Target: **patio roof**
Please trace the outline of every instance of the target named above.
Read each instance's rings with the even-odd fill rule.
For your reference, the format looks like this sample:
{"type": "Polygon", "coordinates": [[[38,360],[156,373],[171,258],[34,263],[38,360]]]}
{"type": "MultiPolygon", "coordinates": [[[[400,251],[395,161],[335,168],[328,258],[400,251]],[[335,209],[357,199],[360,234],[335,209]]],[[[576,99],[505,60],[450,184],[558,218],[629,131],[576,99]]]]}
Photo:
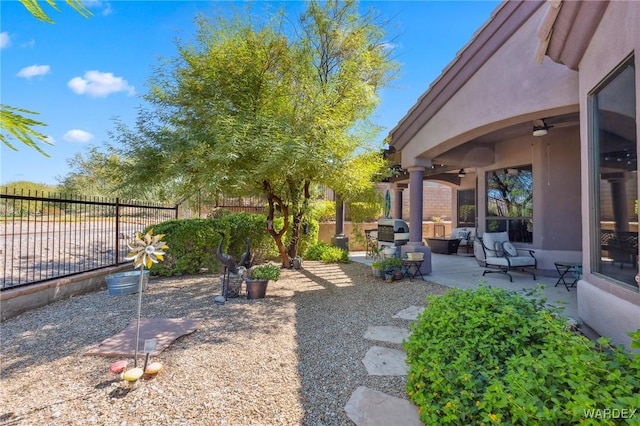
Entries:
{"type": "Polygon", "coordinates": [[[576,1],[548,0],[547,5],[547,10],[538,32],[538,37],[540,41],[536,57],[537,63],[542,63],[545,54],[554,61],[565,65],[576,72],[583,55],[610,1],[576,1]]]}
{"type": "Polygon", "coordinates": [[[540,1],[529,1],[523,2],[505,1],[496,8],[491,17],[484,26],[479,29],[471,40],[456,56],[410,110],[390,133],[391,144],[398,150],[402,149],[415,135],[493,55],[544,3],[540,1]]]}

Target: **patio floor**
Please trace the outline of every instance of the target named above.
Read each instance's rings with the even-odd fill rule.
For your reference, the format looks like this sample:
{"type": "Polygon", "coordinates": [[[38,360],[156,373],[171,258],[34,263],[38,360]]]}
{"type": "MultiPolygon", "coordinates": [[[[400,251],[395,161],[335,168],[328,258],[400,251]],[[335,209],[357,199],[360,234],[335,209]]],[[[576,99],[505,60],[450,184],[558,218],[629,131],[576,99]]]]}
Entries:
{"type": "MultiPolygon", "coordinates": [[[[480,267],[473,256],[436,254],[432,252],[432,273],[425,276],[426,280],[452,288],[475,289],[481,283],[508,290],[526,290],[533,289],[539,284],[544,284],[544,296],[549,303],[564,306],[563,315],[578,321],[577,296],[577,288],[573,287],[568,291],[562,283],[555,287],[557,277],[551,277],[537,276],[535,280],[528,274],[513,273],[513,282],[509,281],[508,277],[502,274],[487,274],[483,278],[482,274],[485,269],[480,267]]],[[[350,253],[351,260],[360,263],[371,264],[372,258],[365,258],[365,251],[355,251],[350,253]]]]}

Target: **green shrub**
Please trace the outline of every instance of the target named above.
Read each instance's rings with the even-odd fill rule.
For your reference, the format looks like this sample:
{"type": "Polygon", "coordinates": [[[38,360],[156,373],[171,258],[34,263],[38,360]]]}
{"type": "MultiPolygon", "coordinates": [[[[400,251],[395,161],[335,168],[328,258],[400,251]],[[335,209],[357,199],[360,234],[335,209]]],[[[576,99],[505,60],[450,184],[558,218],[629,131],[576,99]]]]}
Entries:
{"type": "Polygon", "coordinates": [[[281,269],[279,266],[272,264],[263,265],[257,266],[251,270],[251,278],[256,279],[266,279],[276,281],[280,278],[281,269]]]}
{"type": "Polygon", "coordinates": [[[349,263],[350,261],[347,250],[332,246],[328,246],[330,247],[324,251],[321,257],[321,261],[324,263],[349,263]]]}
{"type": "Polygon", "coordinates": [[[311,219],[306,222],[306,233],[302,232],[299,242],[298,249],[298,253],[302,254],[306,252],[309,247],[318,242],[319,228],[319,221],[311,219]]]}
{"type": "Polygon", "coordinates": [[[309,215],[318,221],[323,222],[330,221],[335,219],[336,207],[335,201],[332,201],[324,199],[320,199],[313,202],[311,210],[309,215]]]}
{"type": "MultiPolygon", "coordinates": [[[[163,275],[167,276],[198,273],[204,268],[214,272],[221,268],[215,254],[221,238],[218,232],[223,232],[228,238],[229,232],[228,224],[222,221],[210,219],[175,219],[153,226],[154,234],[165,234],[164,240],[169,248],[163,262],[153,265],[149,272],[155,275],[163,275]]],[[[229,238],[223,247],[223,252],[227,251],[229,238]]]]}
{"type": "Polygon", "coordinates": [[[251,251],[254,257],[254,263],[258,263],[264,260],[278,255],[277,248],[273,239],[266,229],[266,215],[260,214],[252,214],[243,212],[224,216],[217,220],[225,224],[224,227],[228,228],[231,236],[229,243],[227,252],[239,261],[240,257],[246,250],[246,238],[250,238],[251,251]]]}
{"type": "Polygon", "coordinates": [[[384,259],[381,263],[381,269],[385,271],[387,271],[401,268],[404,262],[400,259],[395,257],[389,257],[391,258],[384,259]]]}
{"type": "MultiPolygon", "coordinates": [[[[266,229],[266,215],[260,214],[238,213],[236,214],[223,214],[216,218],[198,219],[186,219],[172,220],[153,226],[154,234],[166,234],[164,241],[170,246],[164,262],[151,267],[151,273],[157,275],[171,275],[194,274],[205,268],[214,273],[218,271],[221,267],[216,257],[216,250],[220,240],[219,232],[223,232],[226,237],[222,248],[224,253],[228,253],[238,261],[246,250],[246,239],[250,238],[250,246],[255,264],[267,259],[279,258],[277,248],[273,239],[266,229]]],[[[308,246],[311,241],[316,241],[319,227],[317,221],[310,221],[309,226],[309,231],[306,235],[302,235],[299,244],[300,248],[308,246]]],[[[273,225],[278,229],[282,228],[283,218],[276,218],[273,225]]]]}
{"type": "Polygon", "coordinates": [[[332,246],[325,243],[319,242],[309,247],[309,248],[305,253],[304,259],[321,261],[324,263],[348,263],[350,262],[347,251],[337,247],[332,246]]]}
{"type": "Polygon", "coordinates": [[[307,260],[311,260],[320,261],[322,257],[323,252],[330,246],[327,244],[322,242],[318,242],[318,243],[311,245],[304,253],[303,259],[307,260]]]}
{"type": "Polygon", "coordinates": [[[637,422],[640,413],[635,413],[635,419],[589,418],[589,410],[640,408],[640,356],[636,355],[634,361],[620,348],[608,348],[605,340],[599,341],[601,349],[596,349],[595,343],[571,331],[564,320],[554,312],[544,308],[544,300],[534,298],[530,300],[510,292],[481,286],[476,291],[455,289],[440,297],[430,297],[428,306],[412,326],[412,335],[404,345],[410,367],[407,383],[408,396],[419,408],[421,420],[426,424],[577,424],[617,424],[621,421],[637,422]]]}

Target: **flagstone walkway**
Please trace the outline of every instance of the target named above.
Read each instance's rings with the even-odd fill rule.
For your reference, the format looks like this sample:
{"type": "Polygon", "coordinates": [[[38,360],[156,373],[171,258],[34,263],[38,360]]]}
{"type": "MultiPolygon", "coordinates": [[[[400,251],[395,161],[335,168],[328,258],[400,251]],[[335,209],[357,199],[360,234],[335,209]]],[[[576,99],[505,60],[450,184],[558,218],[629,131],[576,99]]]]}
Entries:
{"type": "MultiPolygon", "coordinates": [[[[391,424],[396,424],[405,426],[422,425],[418,417],[417,407],[405,399],[394,397],[364,386],[360,386],[354,391],[345,407],[345,411],[350,419],[358,426],[387,426],[391,424]]],[[[383,345],[387,343],[395,345],[400,344],[409,337],[409,322],[406,327],[392,326],[379,326],[373,325],[368,328],[363,337],[365,339],[372,340],[372,346],[367,352],[362,362],[369,375],[386,376],[406,376],[408,368],[404,351],[383,345]]],[[[425,307],[415,306],[411,306],[397,313],[392,317],[409,321],[415,320],[425,307]]]]}

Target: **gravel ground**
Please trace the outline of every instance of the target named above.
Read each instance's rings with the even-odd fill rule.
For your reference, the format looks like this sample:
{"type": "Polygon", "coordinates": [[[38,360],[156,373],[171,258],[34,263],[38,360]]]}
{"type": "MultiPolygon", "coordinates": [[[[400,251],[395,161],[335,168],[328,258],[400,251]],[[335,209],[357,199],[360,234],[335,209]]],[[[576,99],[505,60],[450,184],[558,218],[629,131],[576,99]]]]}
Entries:
{"type": "Polygon", "coordinates": [[[84,356],[85,352],[126,327],[136,313],[137,295],[110,297],[106,290],[61,301],[6,321],[1,326],[2,349],[0,395],[0,425],[317,425],[352,425],[343,409],[353,391],[362,385],[403,398],[405,378],[368,376],[361,361],[368,349],[378,343],[363,339],[367,327],[378,325],[407,325],[407,321],[391,318],[395,313],[411,305],[424,305],[426,296],[443,293],[446,287],[418,280],[389,283],[372,279],[370,267],[361,264],[329,265],[306,261],[302,271],[285,270],[278,282],[270,282],[265,299],[250,301],[243,297],[231,299],[224,305],[213,304],[213,297],[220,293],[219,278],[208,275],[173,278],[151,278],[148,289],[143,295],[142,317],[199,318],[205,320],[195,333],[180,338],[154,359],[163,363],[164,368],[157,377],[143,382],[139,388],[129,392],[107,369],[114,358],[84,356]]]}

